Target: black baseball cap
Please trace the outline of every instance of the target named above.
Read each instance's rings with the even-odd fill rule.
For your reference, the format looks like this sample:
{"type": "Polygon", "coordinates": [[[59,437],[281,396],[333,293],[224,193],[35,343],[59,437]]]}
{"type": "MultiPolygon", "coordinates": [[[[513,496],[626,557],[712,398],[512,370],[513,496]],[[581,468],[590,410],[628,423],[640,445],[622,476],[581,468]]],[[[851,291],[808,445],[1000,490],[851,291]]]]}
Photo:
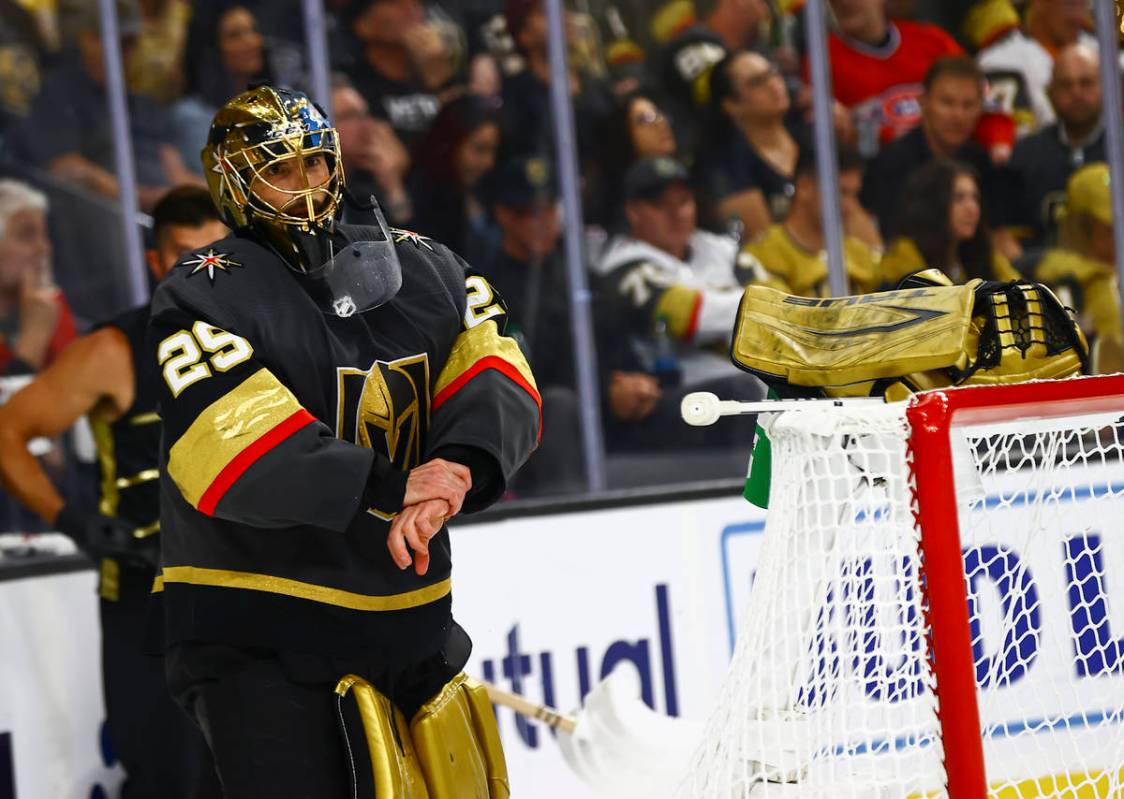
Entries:
{"type": "Polygon", "coordinates": [[[690,183],[690,176],[686,167],[676,159],[664,156],[644,158],[633,164],[626,172],[623,179],[623,190],[626,201],[641,199],[651,200],[659,196],[666,187],[674,183],[690,183]]]}
{"type": "Polygon", "coordinates": [[[492,200],[494,204],[510,207],[523,207],[538,203],[555,201],[557,197],[557,190],[550,162],[545,158],[537,156],[515,158],[504,163],[497,171],[492,179],[492,200]]]}

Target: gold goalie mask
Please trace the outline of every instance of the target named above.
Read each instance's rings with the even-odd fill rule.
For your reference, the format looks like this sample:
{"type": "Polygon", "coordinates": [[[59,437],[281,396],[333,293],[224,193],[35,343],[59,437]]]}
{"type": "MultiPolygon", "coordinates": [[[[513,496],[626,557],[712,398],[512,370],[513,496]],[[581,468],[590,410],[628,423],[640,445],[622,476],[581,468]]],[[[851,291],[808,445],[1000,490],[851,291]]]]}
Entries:
{"type": "Polygon", "coordinates": [[[213,120],[207,144],[201,155],[211,195],[225,222],[236,230],[257,224],[287,239],[291,228],[306,233],[330,229],[340,207],[344,178],[337,131],[304,93],[261,85],[236,96],[219,109],[213,120]]]}
{"type": "Polygon", "coordinates": [[[734,363],[789,395],[880,396],[896,401],[915,391],[966,384],[1008,383],[1069,377],[1088,371],[1088,344],[1071,314],[1046,286],[1028,281],[999,282],[974,280],[963,286],[952,286],[942,274],[931,271],[907,278],[899,290],[849,297],[818,299],[792,296],[763,286],[747,286],[740,306],[731,352],[734,363]]]}
{"type": "Polygon", "coordinates": [[[304,93],[261,85],[230,99],[215,115],[202,159],[212,199],[226,224],[236,230],[253,230],[294,269],[313,279],[307,286],[330,314],[346,316],[381,305],[396,294],[402,283],[401,267],[387,226],[376,206],[377,227],[337,226],[344,189],[344,175],[337,132],[323,113],[304,93]]]}

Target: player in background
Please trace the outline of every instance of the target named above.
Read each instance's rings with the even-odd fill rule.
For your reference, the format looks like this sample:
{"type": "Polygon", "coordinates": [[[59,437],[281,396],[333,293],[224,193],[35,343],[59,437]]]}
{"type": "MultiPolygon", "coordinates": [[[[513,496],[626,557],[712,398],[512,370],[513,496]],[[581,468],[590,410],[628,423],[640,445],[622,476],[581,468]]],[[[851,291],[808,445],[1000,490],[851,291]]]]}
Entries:
{"type": "MultiPolygon", "coordinates": [[[[144,347],[149,310],[147,303],[122,314],[71,344],[50,366],[0,408],[0,480],[12,495],[78,544],[98,564],[104,698],[110,742],[127,775],[121,797],[185,797],[219,796],[218,787],[208,751],[196,728],[170,698],[163,672],[163,660],[146,652],[145,631],[159,551],[159,514],[157,464],[160,429],[154,371],[144,347]],[[60,435],[85,414],[95,432],[101,475],[99,505],[91,509],[66,503],[27,448],[32,438],[60,435]]],[[[226,232],[205,189],[184,186],[168,193],[154,207],[153,249],[146,254],[153,277],[159,281],[184,253],[222,237],[226,232]]]]}
{"type": "Polygon", "coordinates": [[[399,796],[423,780],[434,796],[508,796],[506,769],[490,702],[462,673],[471,642],[452,617],[449,518],[496,500],[539,440],[541,403],[533,377],[515,341],[503,335],[506,307],[483,279],[443,245],[411,232],[387,228],[380,213],[371,228],[338,223],[344,181],[336,130],[304,94],[260,85],[233,98],[217,112],[202,156],[213,199],[234,234],[180,261],[155,293],[149,333],[150,356],[159,367],[163,434],[161,461],[162,576],[169,687],[205,732],[227,799],[273,796],[399,796]]]}
{"type": "Polygon", "coordinates": [[[1116,250],[1114,241],[1109,169],[1106,163],[1096,162],[1085,166],[1073,173],[1067,182],[1065,201],[1059,213],[1059,246],[1029,255],[1018,264],[1029,274],[1050,286],[1067,306],[1073,309],[1085,332],[1092,342],[1093,362],[1098,374],[1124,370],[1124,343],[1121,339],[1121,315],[1116,268],[1116,250]]]}
{"type": "MultiPolygon", "coordinates": [[[[815,152],[811,146],[806,145],[801,148],[794,175],[794,189],[789,212],[783,221],[773,224],[760,236],[741,247],[735,272],[740,282],[768,285],[789,294],[808,297],[829,297],[830,292],[815,152]]],[[[880,253],[855,236],[845,235],[843,242],[843,255],[852,293],[869,293],[877,290],[881,282],[879,266],[880,253]]],[[[841,147],[837,159],[840,210],[844,224],[862,210],[858,198],[862,183],[863,163],[856,150],[841,147]]]]}

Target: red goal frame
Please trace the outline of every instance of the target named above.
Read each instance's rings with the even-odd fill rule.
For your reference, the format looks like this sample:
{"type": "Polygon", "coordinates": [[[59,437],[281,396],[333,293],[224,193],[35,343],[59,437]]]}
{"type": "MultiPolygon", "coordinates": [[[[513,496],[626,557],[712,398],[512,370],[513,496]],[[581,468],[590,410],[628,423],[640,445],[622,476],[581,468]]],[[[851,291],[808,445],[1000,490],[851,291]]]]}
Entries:
{"type": "Polygon", "coordinates": [[[944,750],[944,765],[950,799],[987,799],[988,786],[976,689],[966,585],[961,549],[950,434],[953,425],[1050,418],[1118,410],[1124,412],[1124,374],[1063,380],[939,390],[914,396],[906,412],[910,428],[907,462],[913,478],[913,515],[920,532],[931,659],[939,705],[938,713],[944,750]]]}

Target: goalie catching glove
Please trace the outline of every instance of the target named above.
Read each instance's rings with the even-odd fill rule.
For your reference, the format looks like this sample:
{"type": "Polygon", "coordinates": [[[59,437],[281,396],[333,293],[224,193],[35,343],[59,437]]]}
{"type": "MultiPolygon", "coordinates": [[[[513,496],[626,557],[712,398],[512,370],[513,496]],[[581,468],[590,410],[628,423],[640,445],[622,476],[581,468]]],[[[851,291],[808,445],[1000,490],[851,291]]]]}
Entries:
{"type": "Polygon", "coordinates": [[[959,385],[1016,383],[1034,379],[1058,379],[1088,372],[1088,344],[1072,316],[1049,289],[1040,284],[1024,280],[1005,282],[974,280],[963,286],[953,286],[935,269],[908,277],[897,290],[849,297],[818,299],[793,296],[762,286],[747,286],[741,302],[730,353],[735,365],[759,377],[783,395],[880,396],[890,401],[905,399],[911,392],[959,385]]]}

